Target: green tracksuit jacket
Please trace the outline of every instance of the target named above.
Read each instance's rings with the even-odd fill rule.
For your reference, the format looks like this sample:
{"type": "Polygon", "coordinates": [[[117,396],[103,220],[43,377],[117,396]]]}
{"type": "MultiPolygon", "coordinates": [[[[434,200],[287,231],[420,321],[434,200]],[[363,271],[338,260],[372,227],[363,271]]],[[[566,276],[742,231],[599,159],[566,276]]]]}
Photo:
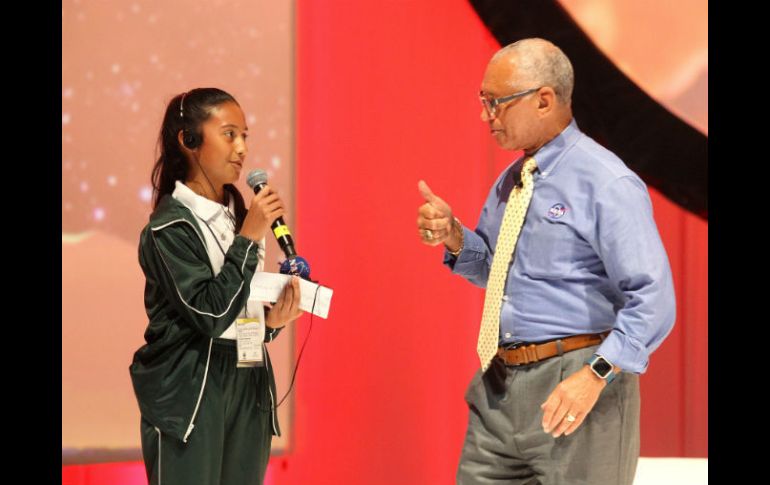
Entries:
{"type": "MultiPolygon", "coordinates": [[[[144,298],[149,324],[144,335],[146,343],[135,354],[129,370],[142,416],[163,432],[185,442],[194,428],[196,415],[205,389],[212,340],[223,333],[239,315],[249,296],[249,285],[258,263],[257,244],[250,239],[237,235],[227,252],[220,272],[215,278],[206,249],[205,240],[190,210],[170,195],[165,195],[140,235],[139,260],[146,277],[144,298]]],[[[275,406],[276,389],[269,357],[265,347],[263,372],[267,373],[273,409],[271,418],[273,435],[280,435],[275,406]]],[[[281,331],[268,329],[264,341],[270,341],[281,331]]]]}

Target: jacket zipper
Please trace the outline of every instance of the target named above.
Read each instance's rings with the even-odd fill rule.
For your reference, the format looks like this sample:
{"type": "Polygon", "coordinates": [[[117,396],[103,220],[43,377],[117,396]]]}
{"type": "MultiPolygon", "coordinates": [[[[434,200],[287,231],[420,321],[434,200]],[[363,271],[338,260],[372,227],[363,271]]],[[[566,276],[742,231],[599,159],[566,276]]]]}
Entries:
{"type": "MultiPolygon", "coordinates": [[[[210,360],[211,349],[213,342],[213,337],[210,341],[205,371],[203,381],[195,409],[192,416],[186,432],[183,438],[183,442],[186,443],[188,438],[195,426],[194,421],[197,414],[205,387],[210,360]]],[[[193,224],[185,219],[179,219],[163,226],[162,227],[178,222],[184,222],[192,226],[202,243],[204,247],[206,247],[206,243],[203,237],[198,232],[193,224]]],[[[268,381],[268,388],[270,392],[271,400],[271,409],[274,409],[274,399],[268,381]]],[[[271,412],[273,420],[272,425],[275,433],[277,434],[277,430],[275,426],[275,412],[271,412]]],[[[154,231],[159,228],[153,228],[154,231]]]]}

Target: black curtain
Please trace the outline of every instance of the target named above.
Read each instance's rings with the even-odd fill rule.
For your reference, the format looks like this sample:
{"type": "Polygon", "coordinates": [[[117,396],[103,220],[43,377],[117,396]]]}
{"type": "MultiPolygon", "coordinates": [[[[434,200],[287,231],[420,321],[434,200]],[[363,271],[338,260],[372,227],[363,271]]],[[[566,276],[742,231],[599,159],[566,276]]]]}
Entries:
{"type": "Polygon", "coordinates": [[[615,153],[649,185],[654,187],[678,205],[704,219],[708,219],[707,183],[708,137],[674,115],[645,93],[618,69],[594,44],[556,0],[469,0],[481,19],[502,46],[523,38],[540,37],[552,42],[561,48],[570,59],[575,70],[575,87],[572,99],[574,115],[581,130],[615,153]]]}

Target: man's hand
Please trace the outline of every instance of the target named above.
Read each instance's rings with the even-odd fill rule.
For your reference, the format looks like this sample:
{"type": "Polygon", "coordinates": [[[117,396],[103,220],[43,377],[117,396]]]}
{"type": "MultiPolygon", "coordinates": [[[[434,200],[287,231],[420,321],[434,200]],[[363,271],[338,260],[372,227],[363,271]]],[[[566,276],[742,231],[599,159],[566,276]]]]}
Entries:
{"type": "Polygon", "coordinates": [[[420,180],[418,184],[418,189],[426,202],[418,208],[417,228],[422,242],[427,245],[434,246],[444,243],[450,251],[456,251],[460,246],[461,242],[458,236],[458,231],[453,229],[454,223],[454,219],[451,208],[444,200],[435,195],[424,181],[420,180]]]}
{"type": "Polygon", "coordinates": [[[597,401],[602,390],[608,384],[604,380],[595,375],[586,364],[577,372],[573,374],[560,383],[541,406],[544,412],[542,425],[546,433],[551,433],[554,438],[559,437],[562,433],[566,436],[574,432],[582,423],[597,401]]]}

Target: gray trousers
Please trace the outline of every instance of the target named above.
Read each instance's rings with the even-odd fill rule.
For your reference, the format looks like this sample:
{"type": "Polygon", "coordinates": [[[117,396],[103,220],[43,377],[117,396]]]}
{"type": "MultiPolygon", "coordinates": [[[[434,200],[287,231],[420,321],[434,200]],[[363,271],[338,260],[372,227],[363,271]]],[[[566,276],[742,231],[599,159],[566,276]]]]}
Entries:
{"type": "Polygon", "coordinates": [[[462,485],[490,484],[533,485],[632,485],[639,453],[639,380],[636,374],[622,373],[602,391],[597,402],[580,427],[572,435],[555,438],[543,431],[541,405],[560,382],[584,366],[584,361],[593,354],[597,346],[577,350],[533,364],[520,366],[492,365],[485,375],[478,370],[465,393],[469,408],[469,423],[457,474],[457,484],[462,485]]]}

